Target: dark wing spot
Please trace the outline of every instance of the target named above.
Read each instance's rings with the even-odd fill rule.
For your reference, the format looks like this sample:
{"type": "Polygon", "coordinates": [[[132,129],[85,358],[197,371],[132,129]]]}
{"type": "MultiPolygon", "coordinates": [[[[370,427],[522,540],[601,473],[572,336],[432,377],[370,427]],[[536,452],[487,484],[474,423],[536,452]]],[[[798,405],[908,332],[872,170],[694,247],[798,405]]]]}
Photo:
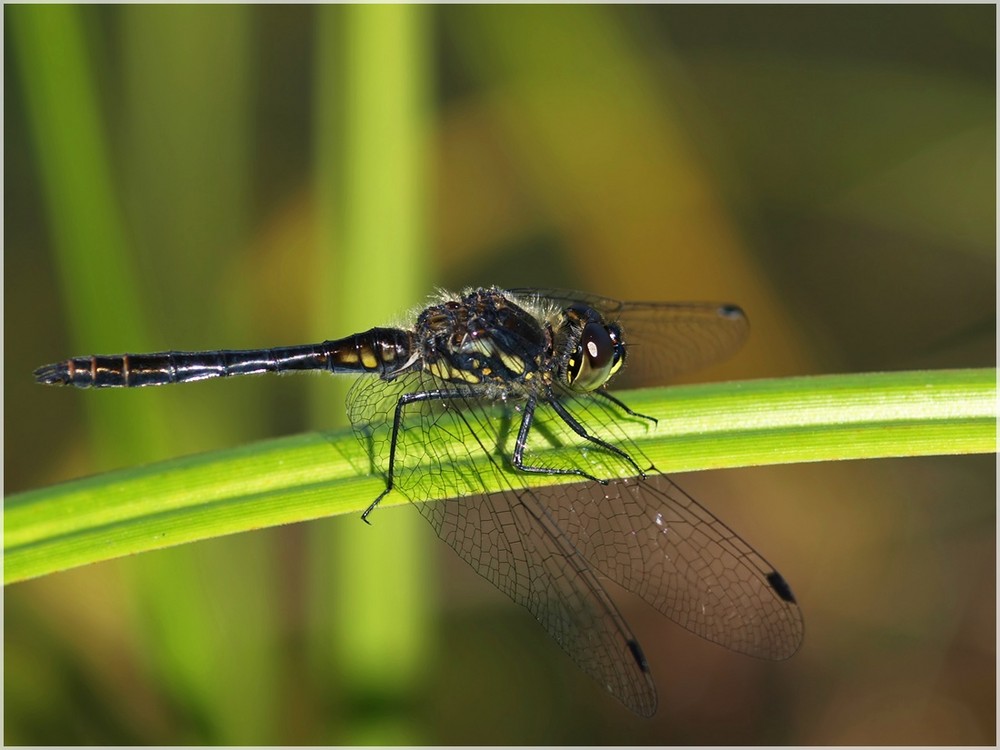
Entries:
{"type": "Polygon", "coordinates": [[[646,673],[650,673],[649,665],[639,644],[636,640],[629,640],[627,644],[637,664],[641,670],[646,673]]]}
{"type": "Polygon", "coordinates": [[[792,603],[796,603],[796,600],[788,584],[778,571],[773,571],[766,576],[766,579],[772,588],[782,600],[792,603]]]}
{"type": "Polygon", "coordinates": [[[723,305],[718,308],[718,313],[720,317],[733,319],[737,320],[745,318],[745,314],[739,306],[735,305],[723,305]]]}

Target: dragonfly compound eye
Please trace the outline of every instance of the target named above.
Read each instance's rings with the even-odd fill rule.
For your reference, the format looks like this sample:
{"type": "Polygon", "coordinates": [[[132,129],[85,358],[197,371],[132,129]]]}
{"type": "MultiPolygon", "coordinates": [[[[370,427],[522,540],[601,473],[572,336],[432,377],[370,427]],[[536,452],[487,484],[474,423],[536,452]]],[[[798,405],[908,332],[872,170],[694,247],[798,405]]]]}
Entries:
{"type": "Polygon", "coordinates": [[[623,349],[620,338],[612,328],[602,323],[591,321],[584,326],[579,342],[568,363],[567,376],[568,384],[574,391],[585,392],[592,391],[602,386],[621,365],[623,358],[623,349]]]}

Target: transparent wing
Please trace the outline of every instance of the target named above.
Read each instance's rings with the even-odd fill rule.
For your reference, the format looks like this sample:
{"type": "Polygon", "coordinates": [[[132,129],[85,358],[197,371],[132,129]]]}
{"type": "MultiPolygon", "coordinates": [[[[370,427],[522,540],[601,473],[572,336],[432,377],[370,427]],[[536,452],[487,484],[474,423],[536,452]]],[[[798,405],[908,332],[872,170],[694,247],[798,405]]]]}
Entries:
{"type": "MultiPolygon", "coordinates": [[[[656,709],[656,691],[641,648],[591,567],[535,494],[522,485],[522,476],[503,465],[518,414],[479,398],[477,390],[456,388],[452,400],[412,403],[405,410],[404,428],[399,439],[394,469],[395,487],[412,500],[438,533],[474,570],[531,613],[579,667],[636,713],[649,717],[656,709]],[[464,495],[439,502],[418,502],[428,497],[464,495]]],[[[388,455],[392,414],[400,394],[432,390],[441,383],[416,372],[388,383],[361,378],[348,394],[348,412],[364,444],[371,447],[373,462],[384,470],[388,455]]],[[[608,463],[623,463],[619,457],[608,457],[608,463]]],[[[578,448],[566,453],[580,456],[578,448]]],[[[593,471],[593,460],[585,463],[593,471]]]]}
{"type": "Polygon", "coordinates": [[[649,717],[656,711],[656,693],[646,660],[633,634],[593,572],[535,494],[525,488],[436,502],[416,504],[438,533],[472,568],[513,600],[527,609],[582,670],[638,714],[649,717]]]}
{"type": "MultiPolygon", "coordinates": [[[[610,481],[607,485],[587,481],[530,489],[508,463],[524,404],[493,402],[472,386],[450,389],[448,400],[414,403],[406,407],[394,468],[396,487],[414,502],[440,535],[481,575],[531,613],[580,667],[636,712],[646,715],[655,709],[655,692],[640,647],[595,574],[603,574],[639,596],[680,625],[705,638],[739,652],[767,659],[786,659],[800,646],[803,633],[802,615],[784,579],[752,547],[663,475],[634,478],[634,468],[617,456],[567,433],[549,407],[539,406],[525,463],[556,468],[575,467],[610,481]],[[456,498],[438,502],[419,502],[429,498],[456,498]]],[[[393,409],[401,394],[438,390],[442,383],[417,372],[390,382],[361,378],[348,396],[348,412],[377,467],[386,471],[393,409]]],[[[607,400],[586,396],[565,401],[566,408],[591,432],[645,461],[621,425],[630,418],[607,400]]]]}
{"type": "Polygon", "coordinates": [[[642,479],[623,479],[604,486],[591,482],[575,485],[570,493],[559,487],[538,488],[534,493],[581,553],[596,570],[639,596],[675,622],[698,635],[733,650],[759,658],[782,660],[794,654],[802,642],[804,627],[801,612],[784,578],[750,545],[664,475],[658,474],[642,479]]]}
{"type": "Polygon", "coordinates": [[[627,349],[626,365],[613,382],[615,388],[663,385],[672,377],[703,368],[732,356],[743,344],[749,332],[749,323],[743,311],[735,305],[719,303],[684,303],[626,302],[573,291],[540,289],[514,289],[509,292],[516,297],[543,305],[547,303],[560,307],[577,302],[588,304],[603,314],[608,321],[618,322],[622,329],[627,349]]]}

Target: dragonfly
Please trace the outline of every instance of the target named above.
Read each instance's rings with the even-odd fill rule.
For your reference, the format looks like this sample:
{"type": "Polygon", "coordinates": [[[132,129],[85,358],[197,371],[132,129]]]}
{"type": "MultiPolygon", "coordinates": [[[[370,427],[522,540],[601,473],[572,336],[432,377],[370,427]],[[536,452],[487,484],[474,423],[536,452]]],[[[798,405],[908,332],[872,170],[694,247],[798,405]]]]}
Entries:
{"type": "Polygon", "coordinates": [[[399,326],[381,327],[323,343],[262,349],[84,356],[40,367],[33,373],[38,383],[86,388],[152,386],[242,375],[312,371],[360,375],[347,394],[346,410],[354,431],[385,478],[385,487],[361,515],[366,523],[384,496],[395,489],[410,499],[438,533],[473,569],[517,603],[525,607],[580,668],[636,714],[650,717],[657,709],[656,687],[642,648],[601,580],[610,579],[689,631],[731,650],[763,659],[782,660],[796,653],[803,639],[803,617],[788,582],[755,549],[654,466],[643,453],[635,434],[656,428],[657,419],[634,411],[608,387],[652,385],[725,359],[740,347],[750,331],[745,313],[735,304],[626,302],[573,291],[484,287],[437,295],[399,326]],[[547,474],[552,481],[540,487],[529,478],[547,474]]]}

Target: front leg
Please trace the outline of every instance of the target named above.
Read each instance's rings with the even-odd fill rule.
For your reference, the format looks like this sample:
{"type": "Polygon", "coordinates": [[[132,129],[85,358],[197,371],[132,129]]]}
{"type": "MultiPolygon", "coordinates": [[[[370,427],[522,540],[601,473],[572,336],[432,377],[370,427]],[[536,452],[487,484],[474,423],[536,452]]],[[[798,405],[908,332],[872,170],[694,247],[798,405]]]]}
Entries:
{"type": "Polygon", "coordinates": [[[658,424],[658,420],[651,416],[639,413],[634,411],[623,402],[605,389],[601,388],[593,392],[595,395],[599,395],[615,404],[627,414],[631,416],[651,421],[654,425],[658,424]]]}
{"type": "MultiPolygon", "coordinates": [[[[632,465],[642,478],[646,478],[645,472],[627,452],[599,438],[588,433],[584,427],[579,423],[557,399],[553,398],[547,401],[564,422],[571,427],[576,434],[589,441],[620,457],[632,465]]],[[[611,398],[614,402],[620,404],[617,399],[611,398]]]]}

